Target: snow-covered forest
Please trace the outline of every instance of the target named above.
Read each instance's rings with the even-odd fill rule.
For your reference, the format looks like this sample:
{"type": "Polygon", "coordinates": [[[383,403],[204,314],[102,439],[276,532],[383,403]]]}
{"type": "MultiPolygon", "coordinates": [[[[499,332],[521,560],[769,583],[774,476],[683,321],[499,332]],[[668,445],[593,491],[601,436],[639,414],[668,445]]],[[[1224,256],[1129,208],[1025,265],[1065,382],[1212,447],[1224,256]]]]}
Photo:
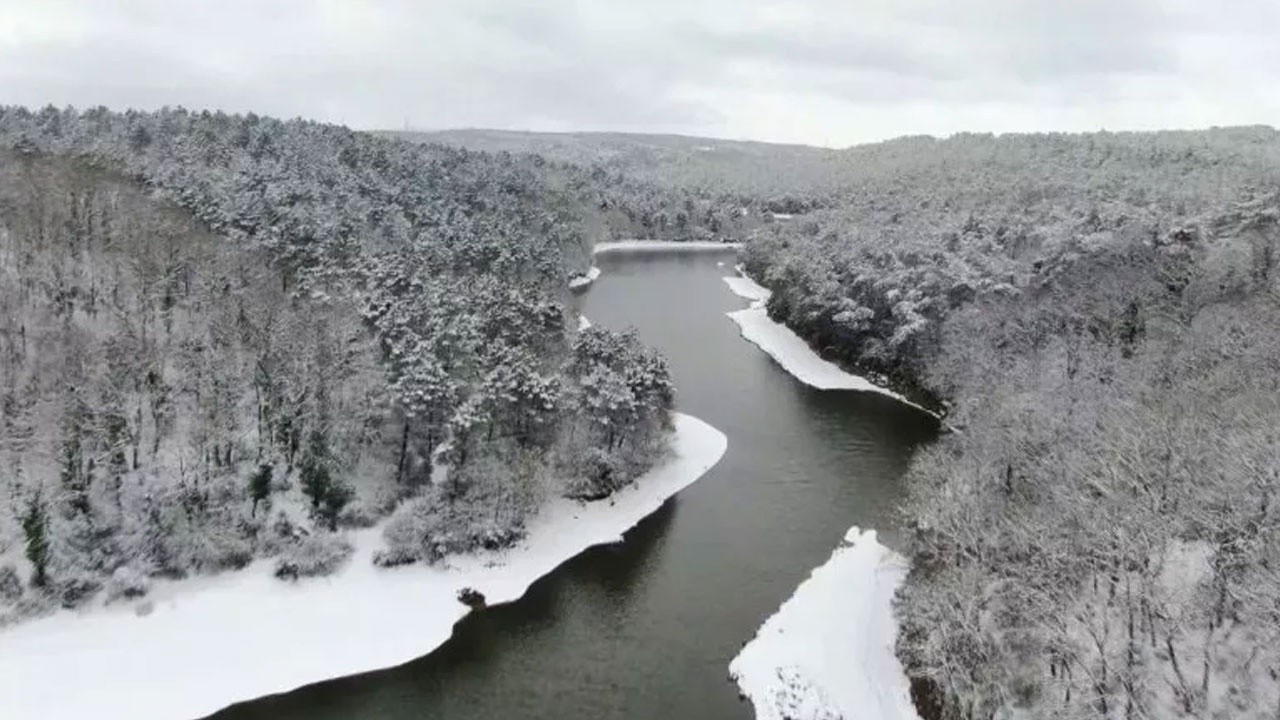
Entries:
{"type": "Polygon", "coordinates": [[[321,124],[175,109],[152,113],[0,108],[0,574],[0,625],[46,611],[144,595],[153,579],[234,570],[261,556],[274,556],[282,579],[331,572],[351,554],[343,531],[387,519],[382,565],[434,561],[452,552],[512,544],[545,497],[603,498],[651,466],[666,450],[674,393],[664,361],[632,335],[595,328],[580,331],[567,303],[567,278],[583,269],[602,225],[597,211],[526,159],[415,145],[321,124]]]}
{"type": "Polygon", "coordinates": [[[569,279],[585,272],[596,241],[631,238],[744,241],[743,271],[770,290],[766,311],[826,357],[943,415],[950,432],[917,455],[907,476],[910,573],[898,598],[898,651],[924,718],[1275,718],[1280,710],[1280,134],[1261,126],[1186,132],[913,137],[838,151],[650,136],[467,135],[401,139],[315,123],[175,110],[151,113],[3,108],[0,122],[0,624],[56,608],[144,595],[152,579],[231,570],[273,556],[282,579],[332,572],[351,552],[344,530],[386,522],[380,565],[434,562],[457,552],[511,545],[547,497],[604,498],[656,463],[667,446],[674,392],[664,361],[633,335],[580,325],[567,304],[569,279]],[[493,153],[430,144],[436,139],[491,148],[493,153]]]}
{"type": "Polygon", "coordinates": [[[1280,307],[1280,137],[1270,127],[1185,132],[911,138],[844,151],[851,168],[834,206],[761,230],[746,247],[746,271],[773,291],[767,310],[833,359],[883,379],[946,414],[958,430],[918,455],[908,476],[911,573],[896,605],[903,628],[897,645],[923,716],[960,720],[1002,717],[1072,718],[1277,717],[1280,702],[1280,307]]]}
{"type": "Polygon", "coordinates": [[[429,132],[393,132],[388,135],[491,152],[534,153],[548,160],[583,167],[597,167],[659,186],[735,192],[748,197],[767,198],[774,195],[812,196],[833,187],[830,167],[839,166],[839,153],[819,147],[672,135],[598,132],[574,133],[547,133],[470,129],[429,132]]]}
{"type": "Polygon", "coordinates": [[[599,231],[611,237],[687,241],[742,241],[758,228],[773,221],[775,213],[802,213],[823,202],[824,193],[796,191],[810,186],[798,178],[814,178],[816,166],[831,152],[806,146],[786,146],[670,136],[604,133],[569,134],[465,130],[430,133],[396,132],[384,135],[425,143],[435,143],[526,158],[549,181],[564,187],[598,213],[599,231]],[[795,167],[796,177],[780,176],[779,166],[795,167]]]}

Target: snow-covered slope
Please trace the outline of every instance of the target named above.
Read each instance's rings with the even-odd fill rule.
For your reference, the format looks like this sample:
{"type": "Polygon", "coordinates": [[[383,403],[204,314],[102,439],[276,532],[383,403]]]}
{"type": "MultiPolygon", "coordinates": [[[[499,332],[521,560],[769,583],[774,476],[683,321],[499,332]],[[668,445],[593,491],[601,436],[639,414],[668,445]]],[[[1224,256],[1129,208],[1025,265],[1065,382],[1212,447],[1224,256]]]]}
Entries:
{"type": "Polygon", "coordinates": [[[482,591],[490,605],[517,600],[535,580],[592,545],[617,542],[627,530],[717,463],[728,445],[724,434],[694,417],[676,415],[673,457],[606,501],[583,504],[563,498],[550,502],[531,523],[527,540],[509,551],[452,558],[448,567],[413,566],[394,570],[377,569],[369,561],[381,538],[377,528],[355,534],[356,554],[346,569],[335,576],[289,584],[272,578],[270,562],[259,562],[240,572],[185,584],[141,618],[127,608],[80,614],[65,611],[0,633],[0,716],[7,720],[79,720],[159,720],[203,716],[229,704],[336,677],[397,665],[428,653],[449,638],[454,623],[468,612],[455,596],[464,586],[482,591]]]}
{"type": "Polygon", "coordinates": [[[893,595],[907,573],[906,561],[877,542],[875,531],[862,532],[853,527],[828,561],[817,569],[761,628],[730,665],[730,673],[754,706],[757,720],[835,720],[840,718],[874,720],[919,720],[911,702],[908,681],[894,653],[896,625],[891,606],[893,595]]]}
{"type": "Polygon", "coordinates": [[[904,396],[844,370],[837,365],[822,358],[801,338],[789,328],[769,318],[765,306],[771,292],[748,277],[742,276],[723,277],[732,292],[739,296],[752,301],[750,307],[727,314],[739,327],[744,338],[761,348],[786,370],[802,382],[815,388],[825,390],[854,390],[883,394],[933,414],[926,409],[908,400],[904,396]]]}

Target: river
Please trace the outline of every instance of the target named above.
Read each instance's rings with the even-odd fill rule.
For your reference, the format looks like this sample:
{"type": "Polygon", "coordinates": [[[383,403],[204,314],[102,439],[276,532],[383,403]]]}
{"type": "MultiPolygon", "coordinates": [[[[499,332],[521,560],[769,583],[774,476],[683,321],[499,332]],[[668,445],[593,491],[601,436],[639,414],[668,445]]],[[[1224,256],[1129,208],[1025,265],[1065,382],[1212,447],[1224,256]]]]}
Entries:
{"type": "Polygon", "coordinates": [[[892,547],[898,540],[895,508],[902,495],[900,477],[915,446],[934,437],[935,423],[919,412],[877,394],[814,390],[799,383],[741,336],[726,312],[746,306],[720,280],[734,265],[733,253],[651,253],[606,254],[596,259],[604,274],[577,301],[591,322],[617,329],[632,327],[667,356],[678,390],[678,408],[712,423],[729,437],[728,452],[714,469],[626,535],[624,544],[588,550],[537,582],[519,602],[473,614],[456,626],[453,639],[430,655],[400,667],[326,682],[235,706],[213,716],[219,720],[419,720],[425,718],[578,718],[751,719],[752,711],[728,677],[728,662],[814,567],[823,563],[851,525],[879,529],[881,540],[892,547]]]}

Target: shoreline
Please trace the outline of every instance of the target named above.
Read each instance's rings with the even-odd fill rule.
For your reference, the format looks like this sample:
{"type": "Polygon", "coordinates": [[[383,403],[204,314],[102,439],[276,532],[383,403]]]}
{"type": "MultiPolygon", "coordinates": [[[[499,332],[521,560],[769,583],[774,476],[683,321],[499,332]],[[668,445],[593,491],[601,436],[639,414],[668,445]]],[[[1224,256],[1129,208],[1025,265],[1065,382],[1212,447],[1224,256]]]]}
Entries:
{"type": "Polygon", "coordinates": [[[599,276],[601,272],[600,267],[591,266],[585,274],[572,277],[569,281],[569,286],[571,290],[580,290],[590,286],[599,276]]]}
{"type": "MultiPolygon", "coordinates": [[[[634,240],[599,242],[592,248],[592,256],[616,253],[673,252],[710,252],[736,250],[741,247],[741,243],[725,243],[714,241],[686,241],[634,240]]],[[[598,266],[592,265],[586,272],[572,277],[568,280],[568,286],[571,291],[578,292],[584,291],[598,279],[602,271],[598,266]]]]}
{"type": "Polygon", "coordinates": [[[911,700],[909,681],[893,650],[898,628],[892,609],[893,596],[907,575],[907,560],[877,542],[875,530],[863,531],[852,527],[826,562],[812,571],[730,663],[729,672],[743,696],[752,701],[757,720],[783,720],[787,718],[869,717],[879,720],[920,720],[911,700]]]}
{"type": "Polygon", "coordinates": [[[726,313],[738,326],[743,337],[771,357],[785,370],[801,382],[818,390],[849,390],[882,394],[919,410],[939,420],[938,414],[910,400],[900,393],[876,384],[865,378],[854,374],[823,358],[792,330],[768,317],[766,305],[772,292],[744,274],[737,276],[727,276],[722,279],[734,294],[752,302],[747,308],[726,313]]]}
{"type": "Polygon", "coordinates": [[[597,255],[615,252],[673,252],[677,251],[688,252],[708,252],[734,250],[741,248],[741,243],[732,242],[702,241],[637,240],[633,239],[597,243],[593,248],[592,254],[597,255]]]}
{"type": "Polygon", "coordinates": [[[83,613],[65,610],[0,632],[0,697],[5,699],[6,718],[159,720],[206,716],[235,703],[281,693],[326,680],[396,666],[431,653],[451,637],[455,622],[471,611],[456,598],[462,587],[483,592],[488,606],[517,601],[534,582],[589,547],[622,541],[624,533],[706,472],[723,457],[728,441],[722,432],[694,417],[676,413],[671,457],[604,501],[586,504],[564,498],[551,499],[530,522],[527,539],[508,550],[447,558],[447,564],[386,569],[372,566],[371,555],[381,544],[381,526],[348,534],[357,550],[347,565],[335,575],[291,583],[273,578],[271,560],[260,560],[241,571],[202,579],[156,600],[154,609],[143,618],[126,605],[83,613]]]}
{"type": "MultiPolygon", "coordinates": [[[[910,695],[910,684],[894,650],[898,627],[892,604],[895,593],[907,576],[908,561],[879,543],[874,530],[850,529],[825,563],[815,568],[773,615],[766,620],[729,665],[730,678],[736,682],[743,697],[752,703],[757,720],[786,720],[792,718],[873,717],[879,720],[920,720],[910,695]]],[[[739,265],[738,275],[722,278],[732,293],[751,302],[747,308],[726,313],[739,327],[742,337],[758,347],[800,382],[820,390],[850,390],[883,394],[938,418],[936,413],[823,359],[795,332],[768,317],[766,306],[772,292],[749,278],[739,265]]]]}

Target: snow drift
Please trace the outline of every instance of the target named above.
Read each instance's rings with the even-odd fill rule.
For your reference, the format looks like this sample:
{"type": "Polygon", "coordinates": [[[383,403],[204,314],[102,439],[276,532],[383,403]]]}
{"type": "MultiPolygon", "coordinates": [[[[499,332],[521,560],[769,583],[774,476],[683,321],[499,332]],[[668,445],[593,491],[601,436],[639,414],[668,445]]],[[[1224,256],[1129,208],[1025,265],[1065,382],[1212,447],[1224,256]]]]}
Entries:
{"type": "Polygon", "coordinates": [[[728,446],[724,434],[690,415],[676,415],[672,457],[605,501],[585,504],[561,498],[549,502],[530,523],[527,540],[510,550],[449,558],[443,567],[414,566],[392,570],[373,567],[370,556],[381,543],[379,527],[351,535],[357,551],[345,570],[332,577],[288,583],[272,578],[270,561],[259,561],[243,571],[175,584],[156,594],[154,609],[143,617],[127,606],[81,614],[65,611],[0,633],[0,714],[7,720],[41,719],[156,720],[203,716],[233,703],[328,679],[398,665],[430,652],[450,637],[454,623],[469,611],[456,597],[463,587],[480,591],[490,605],[514,601],[537,579],[590,546],[621,541],[622,534],[716,464],[728,446]]]}
{"type": "Polygon", "coordinates": [[[840,718],[865,718],[869,720],[919,720],[911,701],[908,681],[893,651],[897,628],[892,611],[892,597],[908,572],[906,560],[877,542],[875,531],[861,532],[857,527],[850,529],[829,560],[812,574],[761,628],[730,665],[730,673],[745,696],[752,701],[758,720],[808,720],[840,718]]]}

